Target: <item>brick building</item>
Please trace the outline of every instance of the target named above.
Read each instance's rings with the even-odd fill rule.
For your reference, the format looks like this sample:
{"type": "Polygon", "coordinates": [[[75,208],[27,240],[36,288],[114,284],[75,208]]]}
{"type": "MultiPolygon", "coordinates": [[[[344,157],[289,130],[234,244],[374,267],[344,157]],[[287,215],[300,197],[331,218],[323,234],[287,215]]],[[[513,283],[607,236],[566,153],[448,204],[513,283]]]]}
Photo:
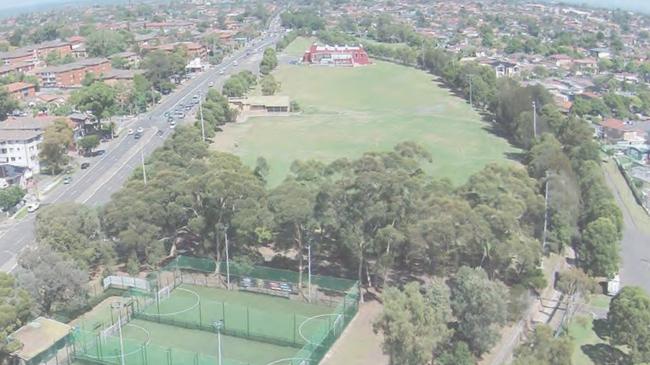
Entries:
{"type": "Polygon", "coordinates": [[[109,72],[112,70],[111,63],[107,58],[91,58],[64,65],[47,67],[36,72],[40,79],[42,87],[47,88],[57,87],[62,88],[79,87],[84,79],[87,73],[93,73],[100,76],[109,72]]]}
{"type": "Polygon", "coordinates": [[[14,65],[24,63],[35,63],[46,58],[49,53],[57,52],[61,57],[72,53],[72,46],[70,42],[60,41],[56,40],[20,48],[7,52],[0,52],[0,59],[4,65],[14,65]]]}
{"type": "Polygon", "coordinates": [[[4,86],[4,87],[7,92],[18,100],[26,99],[27,98],[34,97],[36,92],[36,88],[34,84],[22,82],[14,82],[16,83],[11,83],[4,86]]]}
{"type": "Polygon", "coordinates": [[[338,65],[347,66],[366,65],[370,64],[369,58],[362,46],[319,46],[314,43],[303,55],[303,63],[326,65],[338,65]]]}

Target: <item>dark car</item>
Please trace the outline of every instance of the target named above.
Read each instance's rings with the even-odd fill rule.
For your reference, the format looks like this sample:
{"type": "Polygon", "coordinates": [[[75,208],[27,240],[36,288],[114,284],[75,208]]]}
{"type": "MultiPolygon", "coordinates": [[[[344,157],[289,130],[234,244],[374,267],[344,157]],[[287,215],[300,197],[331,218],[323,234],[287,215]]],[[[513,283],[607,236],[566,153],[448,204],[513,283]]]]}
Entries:
{"type": "Polygon", "coordinates": [[[80,167],[82,169],[86,169],[91,166],[90,165],[90,164],[91,163],[85,162],[81,164],[80,167]]]}
{"type": "Polygon", "coordinates": [[[164,134],[163,130],[158,130],[156,134],[158,136],[162,136],[164,134]]]}
{"type": "Polygon", "coordinates": [[[138,132],[134,134],[134,138],[136,139],[140,139],[142,137],[142,133],[138,132]]]}
{"type": "Polygon", "coordinates": [[[174,118],[170,116],[170,117],[167,118],[167,122],[170,123],[174,121],[174,118]]]}

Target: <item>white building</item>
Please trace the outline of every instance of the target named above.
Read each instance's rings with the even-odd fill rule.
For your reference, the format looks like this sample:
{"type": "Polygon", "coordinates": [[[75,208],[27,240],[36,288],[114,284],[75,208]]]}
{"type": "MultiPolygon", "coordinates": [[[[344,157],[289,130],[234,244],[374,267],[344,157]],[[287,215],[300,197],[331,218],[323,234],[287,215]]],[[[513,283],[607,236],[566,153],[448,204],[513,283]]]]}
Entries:
{"type": "Polygon", "coordinates": [[[37,173],[40,171],[39,156],[39,146],[42,141],[42,131],[28,130],[0,130],[0,161],[14,166],[23,167],[30,169],[32,173],[37,173]]]}

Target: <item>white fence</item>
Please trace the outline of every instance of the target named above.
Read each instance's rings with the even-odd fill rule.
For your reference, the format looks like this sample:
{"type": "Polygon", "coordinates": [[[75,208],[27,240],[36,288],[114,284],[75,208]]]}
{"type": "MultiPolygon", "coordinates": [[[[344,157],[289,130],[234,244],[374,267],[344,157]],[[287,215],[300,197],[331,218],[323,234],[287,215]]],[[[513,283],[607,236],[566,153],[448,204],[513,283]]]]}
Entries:
{"type": "Polygon", "coordinates": [[[125,276],[107,276],[103,281],[104,290],[105,289],[111,286],[121,288],[121,289],[134,288],[146,291],[150,291],[149,283],[147,280],[143,279],[125,276]]]}

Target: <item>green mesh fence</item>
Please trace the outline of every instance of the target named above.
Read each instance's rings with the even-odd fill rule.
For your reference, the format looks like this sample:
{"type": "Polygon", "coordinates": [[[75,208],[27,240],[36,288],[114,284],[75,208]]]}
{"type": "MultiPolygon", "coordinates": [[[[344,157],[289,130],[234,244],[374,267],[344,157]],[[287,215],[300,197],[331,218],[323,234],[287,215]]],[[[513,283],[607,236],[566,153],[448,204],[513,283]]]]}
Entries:
{"type": "MultiPolygon", "coordinates": [[[[110,364],[121,365],[123,357],[125,365],[214,365],[219,363],[217,357],[176,348],[161,347],[150,342],[124,337],[121,342],[119,336],[100,336],[94,333],[77,330],[74,332],[75,356],[77,360],[98,364],[110,364]]],[[[222,357],[222,365],[249,365],[246,363],[222,357]]]]}
{"type": "MultiPolygon", "coordinates": [[[[219,264],[219,274],[226,275],[229,271],[231,278],[239,279],[245,278],[288,283],[293,285],[297,285],[299,281],[299,273],[293,271],[260,266],[245,266],[231,261],[228,266],[224,261],[219,264]]],[[[218,263],[210,258],[200,258],[185,256],[178,256],[163,269],[168,271],[179,270],[187,270],[208,273],[214,273],[218,263]]],[[[356,281],[347,279],[328,276],[312,275],[312,284],[323,290],[328,290],[338,292],[346,292],[356,285],[356,281]]],[[[303,275],[303,285],[307,280],[307,275],[303,275]]]]}

